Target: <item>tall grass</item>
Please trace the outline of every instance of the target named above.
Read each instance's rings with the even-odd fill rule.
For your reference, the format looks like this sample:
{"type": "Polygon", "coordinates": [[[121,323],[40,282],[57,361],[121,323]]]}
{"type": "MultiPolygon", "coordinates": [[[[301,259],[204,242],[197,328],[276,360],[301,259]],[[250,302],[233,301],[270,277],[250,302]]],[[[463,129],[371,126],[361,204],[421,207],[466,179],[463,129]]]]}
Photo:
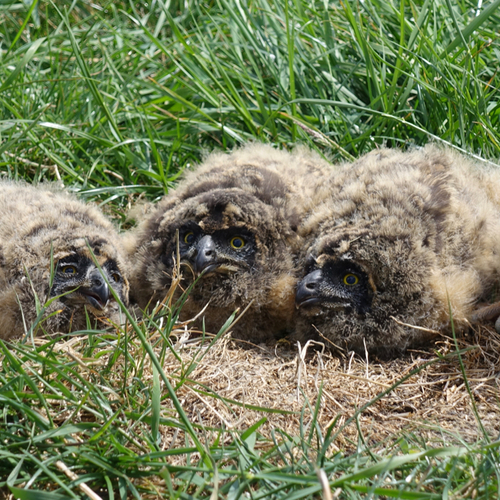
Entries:
{"type": "MultiPolygon", "coordinates": [[[[200,161],[205,151],[224,149],[255,139],[287,147],[303,142],[335,161],[351,159],[381,144],[402,147],[438,141],[479,157],[495,160],[500,156],[499,0],[483,4],[442,0],[359,1],[253,0],[113,2],[0,1],[0,168],[4,176],[32,181],[59,180],[86,199],[97,199],[121,222],[127,206],[139,196],[154,200],[166,193],[183,169],[200,161]]],[[[188,378],[203,349],[170,374],[161,367],[167,353],[176,353],[169,336],[175,320],[175,309],[162,318],[153,317],[105,332],[90,332],[61,349],[57,341],[0,346],[0,489],[22,499],[85,498],[82,483],[104,498],[328,498],[327,488],[341,498],[496,498],[499,493],[500,456],[497,442],[432,447],[415,435],[403,434],[382,453],[359,442],[356,453],[331,452],[337,421],[323,434],[316,424],[318,407],[315,401],[304,407],[313,421],[300,437],[276,430],[274,442],[259,432],[268,410],[261,408],[263,419],[243,431],[207,427],[187,414],[175,393],[188,383],[209,398],[219,398],[188,378]],[[164,450],[161,431],[175,433],[183,445],[164,450]]]]}
{"type": "Polygon", "coordinates": [[[265,1],[229,3],[225,0],[202,3],[188,0],[184,3],[155,1],[135,4],[75,2],[68,4],[37,3],[31,12],[22,4],[2,3],[0,115],[3,167],[10,176],[53,179],[59,177],[85,194],[119,196],[139,190],[154,198],[166,190],[178,170],[199,160],[204,150],[230,147],[255,138],[287,146],[296,142],[305,142],[337,159],[355,157],[381,143],[395,146],[439,140],[486,158],[497,158],[499,145],[498,54],[499,2],[486,5],[476,17],[477,4],[463,2],[455,6],[445,0],[394,3],[373,1],[332,3],[265,1]]]}

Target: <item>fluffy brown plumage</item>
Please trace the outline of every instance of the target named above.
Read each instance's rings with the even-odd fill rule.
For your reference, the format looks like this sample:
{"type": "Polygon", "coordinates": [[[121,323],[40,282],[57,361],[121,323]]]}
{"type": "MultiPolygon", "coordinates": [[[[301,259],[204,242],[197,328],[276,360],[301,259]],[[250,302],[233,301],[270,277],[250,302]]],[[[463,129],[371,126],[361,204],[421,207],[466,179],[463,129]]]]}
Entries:
{"type": "Polygon", "coordinates": [[[405,153],[395,150],[384,149],[370,153],[351,165],[346,166],[331,179],[331,195],[328,201],[319,205],[304,224],[301,231],[307,242],[302,252],[303,279],[298,284],[296,299],[300,317],[295,338],[303,340],[317,337],[317,330],[338,347],[362,351],[367,350],[390,355],[403,351],[408,347],[428,343],[436,334],[429,331],[446,331],[450,326],[449,302],[457,330],[466,326],[476,304],[480,299],[489,299],[500,270],[500,176],[496,171],[475,165],[451,151],[429,146],[423,149],[405,153]],[[404,324],[425,328],[420,330],[404,324]]]}
{"type": "Polygon", "coordinates": [[[128,282],[123,273],[123,263],[116,245],[120,239],[113,226],[97,208],[84,204],[68,194],[43,186],[36,187],[2,180],[0,189],[0,338],[7,339],[20,337],[31,328],[38,316],[35,294],[42,306],[48,304],[38,325],[49,334],[87,329],[87,314],[91,321],[95,318],[108,318],[114,321],[119,319],[119,308],[101,274],[92,259],[90,247],[108,280],[124,303],[128,302],[128,282]],[[51,283],[51,264],[53,268],[53,282],[51,283]]]}
{"type": "Polygon", "coordinates": [[[171,285],[176,251],[176,231],[179,235],[180,257],[183,289],[202,273],[182,311],[182,319],[192,318],[209,302],[204,318],[207,331],[216,333],[237,307],[242,309],[251,303],[250,309],[233,329],[233,336],[255,342],[271,339],[273,335],[288,330],[294,310],[295,283],[293,253],[300,241],[296,231],[302,215],[315,196],[321,196],[322,182],[329,172],[329,164],[305,148],[288,153],[263,144],[253,144],[228,154],[211,154],[197,170],[187,174],[179,186],[161,201],[155,210],[141,221],[137,230],[127,237],[128,254],[133,268],[131,280],[131,297],[142,308],[163,298],[171,285]]]}

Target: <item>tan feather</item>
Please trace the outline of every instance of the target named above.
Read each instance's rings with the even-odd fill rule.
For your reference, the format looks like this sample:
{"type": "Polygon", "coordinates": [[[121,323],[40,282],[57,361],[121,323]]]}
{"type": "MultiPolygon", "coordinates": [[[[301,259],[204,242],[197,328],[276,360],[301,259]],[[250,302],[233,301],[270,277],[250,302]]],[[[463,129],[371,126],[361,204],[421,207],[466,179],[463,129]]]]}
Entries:
{"type": "Polygon", "coordinates": [[[448,331],[450,326],[449,304],[457,330],[466,328],[478,301],[489,297],[500,273],[500,176],[497,170],[479,166],[452,151],[431,146],[409,152],[384,149],[369,153],[351,165],[346,165],[331,178],[329,199],[318,206],[302,225],[300,233],[307,241],[301,254],[302,276],[297,293],[300,317],[295,338],[303,340],[316,336],[316,329],[335,344],[360,351],[368,350],[389,353],[400,352],[411,346],[426,344],[433,339],[432,331],[448,331]],[[344,275],[346,281],[337,286],[327,281],[326,274],[340,276],[350,265],[360,280],[344,275]],[[421,329],[406,327],[402,323],[416,326],[421,329]]]}

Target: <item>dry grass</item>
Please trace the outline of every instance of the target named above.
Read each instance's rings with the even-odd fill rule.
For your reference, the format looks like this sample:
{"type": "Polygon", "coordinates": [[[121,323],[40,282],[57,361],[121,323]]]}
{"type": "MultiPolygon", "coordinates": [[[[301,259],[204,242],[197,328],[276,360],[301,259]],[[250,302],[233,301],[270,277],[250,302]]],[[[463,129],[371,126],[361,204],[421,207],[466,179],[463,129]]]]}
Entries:
{"type": "MultiPolygon", "coordinates": [[[[352,353],[348,356],[338,357],[318,346],[304,345],[301,350],[283,340],[274,346],[262,345],[242,348],[227,335],[208,349],[209,338],[192,338],[191,332],[185,328],[172,330],[175,351],[166,351],[163,367],[174,387],[183,377],[187,366],[198,364],[177,391],[177,395],[191,423],[207,428],[241,431],[249,428],[266,415],[267,421],[259,430],[272,443],[273,431],[298,436],[315,421],[324,436],[330,426],[335,423],[334,431],[342,428],[333,444],[338,450],[353,451],[358,446],[360,435],[370,447],[386,446],[403,431],[414,433],[430,446],[433,442],[450,445],[465,442],[472,443],[483,437],[466,387],[452,338],[442,338],[434,350],[410,351],[406,356],[389,361],[379,361],[368,356],[364,359],[352,353]],[[322,397],[317,418],[312,414],[318,398],[322,397]],[[358,417],[346,425],[359,409],[368,404],[358,417]],[[384,391],[389,392],[374,403],[369,403],[384,391]],[[398,385],[399,380],[415,373],[398,385]]],[[[491,438],[500,432],[499,378],[500,366],[500,335],[488,327],[482,327],[465,338],[459,339],[466,375],[482,425],[491,438]]],[[[109,355],[99,355],[97,360],[82,359],[74,345],[85,338],[77,338],[58,345],[57,349],[65,352],[82,367],[81,375],[90,374],[100,365],[105,366],[109,355]]],[[[177,433],[167,426],[160,426],[163,437],[160,448],[164,450],[182,446],[183,433],[177,433]]],[[[142,346],[138,339],[130,338],[128,350],[132,358],[141,358],[142,346]]],[[[141,375],[144,384],[151,383],[153,376],[150,361],[145,357],[141,375]]],[[[171,400],[165,396],[162,400],[162,417],[172,417],[175,413],[171,400]]],[[[117,391],[124,384],[120,367],[125,365],[119,359],[114,374],[117,391]]],[[[159,334],[153,334],[149,339],[152,344],[158,342],[159,334]]],[[[132,369],[127,375],[131,380],[136,374],[132,369]]]]}
{"type": "MultiPolygon", "coordinates": [[[[3,359],[4,377],[22,399],[33,393],[27,403],[44,421],[37,423],[37,436],[59,432],[61,439],[37,437],[41,460],[46,454],[45,448],[50,442],[52,468],[64,467],[84,479],[87,468],[79,456],[98,457],[99,470],[113,476],[127,470],[128,489],[142,491],[143,498],[155,498],[153,490],[169,496],[167,476],[175,473],[184,481],[183,471],[199,471],[203,458],[198,446],[194,447],[182,421],[190,421],[200,442],[220,457],[220,474],[230,477],[249,433],[259,433],[251,452],[264,455],[269,467],[287,468],[296,460],[307,459],[312,464],[338,456],[386,457],[454,446],[492,442],[500,432],[500,407],[498,403],[500,335],[485,325],[458,341],[466,378],[465,382],[453,339],[442,337],[433,350],[410,351],[406,356],[389,361],[355,355],[334,355],[319,345],[295,346],[286,341],[271,345],[245,346],[231,338],[230,331],[213,343],[210,334],[203,337],[190,330],[188,324],[175,325],[167,342],[164,336],[169,327],[160,323],[154,329],[146,318],[141,326],[172,387],[185,415],[181,419],[165,382],[155,375],[151,356],[133,330],[72,337],[68,340],[34,339],[35,348],[20,345],[3,359]],[[121,442],[119,455],[108,445],[116,439],[121,442]],[[20,385],[13,370],[19,374],[19,380],[33,380],[27,385],[20,385]],[[35,396],[33,383],[36,379],[41,396],[35,396]],[[14,353],[21,365],[9,359],[14,353]]],[[[15,451],[26,436],[20,429],[9,446],[15,451]]],[[[98,493],[105,493],[91,475],[86,484],[98,493]]],[[[9,426],[15,423],[15,413],[8,418],[9,426]]],[[[421,483],[415,479],[415,492],[421,483]]]]}
{"type": "MultiPolygon", "coordinates": [[[[262,413],[250,407],[258,407],[270,410],[284,410],[291,413],[267,413],[268,422],[259,429],[270,438],[272,429],[280,429],[290,435],[299,435],[301,412],[307,400],[313,407],[321,393],[321,403],[317,421],[324,434],[339,414],[338,428],[359,409],[403,377],[434,358],[436,362],[423,368],[359,415],[359,425],[365,439],[377,444],[400,434],[400,430],[415,431],[430,443],[435,435],[442,444],[444,430],[450,432],[447,441],[451,444],[463,439],[472,443],[481,437],[479,428],[457,359],[452,357],[438,358],[454,351],[453,341],[445,338],[437,347],[436,354],[430,351],[413,351],[404,357],[390,361],[366,360],[353,354],[342,358],[317,350],[309,349],[301,353],[288,343],[281,343],[274,347],[258,346],[252,349],[241,349],[227,337],[210,350],[190,376],[191,384],[183,386],[178,394],[187,413],[195,420],[202,419],[204,426],[246,429],[262,418],[262,413]],[[221,398],[199,394],[195,389],[201,386],[206,387],[221,398]],[[223,400],[231,400],[239,404],[225,404],[223,400]]],[[[483,426],[491,436],[500,433],[500,407],[498,399],[500,360],[500,337],[494,330],[483,327],[470,338],[461,340],[460,347],[471,349],[462,355],[468,379],[483,426]]],[[[353,421],[339,434],[335,444],[340,449],[351,450],[356,446],[358,431],[353,421]]],[[[196,344],[186,344],[176,350],[187,365],[198,348],[196,344]]],[[[165,368],[173,376],[178,369],[178,362],[173,355],[167,358],[165,368]]],[[[307,427],[312,415],[307,410],[303,420],[307,427]]]]}

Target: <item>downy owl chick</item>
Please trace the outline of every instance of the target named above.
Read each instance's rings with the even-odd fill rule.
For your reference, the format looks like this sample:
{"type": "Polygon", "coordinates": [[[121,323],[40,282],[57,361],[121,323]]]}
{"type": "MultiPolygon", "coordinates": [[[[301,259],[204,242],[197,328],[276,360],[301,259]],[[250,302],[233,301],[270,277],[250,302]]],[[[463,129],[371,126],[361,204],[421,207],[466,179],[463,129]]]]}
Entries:
{"type": "Polygon", "coordinates": [[[97,208],[84,204],[68,194],[43,186],[38,187],[7,181],[0,181],[0,319],[0,339],[18,338],[28,331],[39,318],[38,326],[47,334],[64,333],[87,328],[87,316],[95,324],[95,318],[108,318],[116,322],[119,317],[119,308],[93,259],[92,252],[114,290],[125,304],[128,300],[128,282],[123,273],[124,264],[118,250],[119,237],[112,225],[97,208]],[[36,303],[37,299],[42,308],[46,303],[46,308],[40,318],[36,303]]]}
{"type": "Polygon", "coordinates": [[[184,289],[199,277],[182,311],[181,320],[195,317],[209,302],[204,318],[207,331],[216,333],[236,308],[250,307],[233,329],[233,337],[256,342],[270,340],[274,335],[288,330],[294,313],[295,275],[293,254],[300,242],[296,230],[304,211],[308,209],[314,198],[322,195],[324,180],[330,172],[330,165],[311,151],[299,148],[292,153],[277,150],[268,145],[252,144],[228,154],[212,153],[196,171],[188,173],[178,187],[162,200],[154,211],[141,221],[137,229],[128,236],[126,244],[133,270],[131,280],[131,298],[143,308],[163,298],[171,285],[176,255],[176,235],[178,231],[182,285],[184,289]]]}
{"type": "Polygon", "coordinates": [[[299,310],[296,338],[304,340],[321,334],[338,347],[361,351],[365,349],[387,355],[399,353],[411,346],[426,344],[440,332],[450,328],[450,305],[455,326],[459,330],[466,325],[478,300],[488,297],[500,272],[500,177],[497,172],[475,164],[451,151],[428,146],[423,149],[405,153],[386,149],[371,152],[351,165],[345,166],[331,178],[329,200],[318,206],[302,226],[301,231],[307,242],[301,254],[303,273],[297,288],[296,303],[299,310]]]}

